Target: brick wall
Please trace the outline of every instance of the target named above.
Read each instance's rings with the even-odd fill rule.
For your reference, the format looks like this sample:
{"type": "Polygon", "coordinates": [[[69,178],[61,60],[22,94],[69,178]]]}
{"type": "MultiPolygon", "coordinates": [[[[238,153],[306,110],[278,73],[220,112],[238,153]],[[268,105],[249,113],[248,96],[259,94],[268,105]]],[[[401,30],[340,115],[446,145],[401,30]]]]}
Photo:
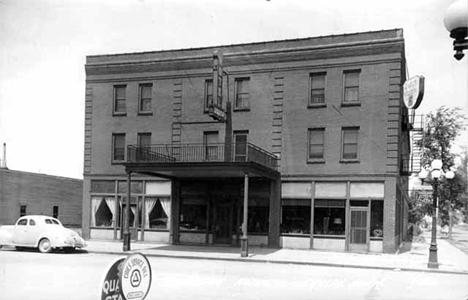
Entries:
{"type": "Polygon", "coordinates": [[[83,182],[82,180],[31,173],[0,169],[0,224],[13,224],[20,215],[20,205],[26,205],[26,214],[53,215],[53,206],[59,206],[59,211],[58,219],[65,225],[81,226],[82,212],[82,200],[83,182]]]}

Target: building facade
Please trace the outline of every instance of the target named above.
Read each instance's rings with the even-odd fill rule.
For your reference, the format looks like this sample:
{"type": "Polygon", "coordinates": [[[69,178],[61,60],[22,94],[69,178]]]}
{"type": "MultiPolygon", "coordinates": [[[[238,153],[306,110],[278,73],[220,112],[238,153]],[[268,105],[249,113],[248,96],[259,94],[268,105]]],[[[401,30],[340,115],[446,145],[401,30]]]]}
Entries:
{"type": "Polygon", "coordinates": [[[6,168],[0,168],[0,225],[11,225],[15,223],[20,216],[27,215],[45,215],[57,218],[66,226],[81,228],[82,216],[83,180],[42,174],[10,170],[6,168]]]}
{"type": "Polygon", "coordinates": [[[86,238],[121,239],[128,197],[132,239],[180,244],[222,244],[239,245],[243,224],[246,224],[249,244],[273,247],[395,253],[406,234],[408,178],[405,165],[410,151],[406,109],[403,104],[402,86],[406,78],[406,70],[403,33],[401,29],[363,33],[179,50],[108,55],[87,56],[86,65],[86,103],[83,205],[83,234],[86,238]],[[212,117],[213,108],[220,109],[221,122],[212,117]]]}

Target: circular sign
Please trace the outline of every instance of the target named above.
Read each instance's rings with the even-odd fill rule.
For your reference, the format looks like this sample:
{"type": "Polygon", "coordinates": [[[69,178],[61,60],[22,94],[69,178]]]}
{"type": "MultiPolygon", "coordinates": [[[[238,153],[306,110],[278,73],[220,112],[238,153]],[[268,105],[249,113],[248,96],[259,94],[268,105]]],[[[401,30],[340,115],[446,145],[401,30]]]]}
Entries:
{"type": "Polygon", "coordinates": [[[126,258],[122,265],[120,273],[120,278],[121,292],[125,299],[130,300],[143,300],[148,293],[151,285],[152,278],[151,267],[147,258],[143,254],[139,253],[135,253],[126,258]]]}
{"type": "Polygon", "coordinates": [[[125,258],[120,258],[112,264],[104,278],[103,283],[101,289],[101,300],[122,300],[122,298],[120,290],[119,275],[121,267],[121,263],[123,262],[125,258]]]}
{"type": "Polygon", "coordinates": [[[403,89],[404,94],[403,95],[405,106],[410,109],[414,109],[418,108],[423,98],[424,94],[424,76],[415,76],[404,82],[403,89]]]}

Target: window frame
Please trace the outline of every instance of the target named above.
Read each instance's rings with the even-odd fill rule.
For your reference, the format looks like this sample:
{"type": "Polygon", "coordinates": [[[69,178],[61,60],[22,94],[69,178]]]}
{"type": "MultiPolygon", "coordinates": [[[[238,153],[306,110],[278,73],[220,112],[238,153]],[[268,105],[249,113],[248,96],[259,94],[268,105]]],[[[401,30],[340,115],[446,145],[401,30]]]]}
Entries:
{"type": "Polygon", "coordinates": [[[151,115],[153,114],[152,107],[152,103],[153,83],[141,83],[139,84],[138,107],[138,115],[151,115]],[[143,98],[143,96],[142,89],[145,87],[149,87],[150,89],[150,98],[143,98]],[[148,110],[143,110],[143,101],[149,99],[150,107],[150,109],[148,110]]]}
{"type": "Polygon", "coordinates": [[[209,111],[209,106],[212,102],[213,104],[213,79],[205,79],[204,84],[204,113],[208,113],[209,111]],[[211,96],[211,102],[209,102],[209,96],[211,96]],[[211,89],[210,87],[211,84],[211,89]]]}
{"type": "Polygon", "coordinates": [[[353,69],[349,70],[344,70],[343,73],[343,84],[342,97],[342,101],[341,105],[344,106],[360,106],[361,104],[361,92],[361,69],[353,69]],[[347,88],[357,88],[357,93],[358,93],[356,101],[347,101],[346,96],[346,92],[347,88]],[[357,74],[358,78],[358,81],[357,86],[347,86],[346,83],[346,78],[347,74],[357,74]]]}
{"type": "Polygon", "coordinates": [[[126,134],[124,133],[113,133],[112,136],[112,150],[111,155],[112,163],[120,163],[125,161],[125,157],[126,151],[125,152],[126,145],[125,141],[126,137],[126,134]],[[116,148],[116,138],[118,137],[123,137],[124,144],[123,149],[123,159],[121,160],[119,160],[115,158],[116,154],[115,152],[116,148]]]}
{"type": "Polygon", "coordinates": [[[126,116],[127,112],[127,94],[126,96],[127,90],[127,85],[124,85],[120,84],[118,85],[113,85],[113,107],[112,112],[113,110],[113,116],[126,116]],[[118,99],[117,96],[117,89],[119,88],[123,88],[125,92],[125,97],[123,98],[124,104],[125,102],[125,107],[124,111],[117,111],[117,101],[123,99],[118,99]]]}
{"type": "Polygon", "coordinates": [[[234,160],[238,162],[237,158],[243,157],[246,159],[238,161],[246,161],[248,153],[249,133],[249,131],[247,130],[241,130],[237,131],[234,131],[233,135],[234,151],[234,160]],[[239,136],[244,136],[246,137],[245,146],[245,153],[244,155],[240,154],[237,154],[237,147],[236,138],[239,136]]]}
{"type": "MultiPolygon", "coordinates": [[[[360,145],[359,141],[360,141],[359,137],[359,133],[360,127],[342,127],[341,134],[341,149],[340,162],[355,162],[353,163],[359,162],[360,145]],[[356,158],[346,158],[344,157],[345,139],[345,132],[349,132],[351,131],[356,131],[356,158]]],[[[347,145],[349,144],[351,143],[347,143],[347,145]]]]}
{"type": "Polygon", "coordinates": [[[53,207],[53,211],[52,214],[53,218],[54,218],[58,219],[59,211],[59,206],[54,205],[53,207]]]}
{"type": "Polygon", "coordinates": [[[235,84],[234,99],[234,103],[233,110],[236,111],[250,111],[250,77],[238,77],[240,78],[235,78],[234,82],[235,84]],[[240,94],[239,92],[239,83],[241,83],[242,82],[248,82],[247,92],[243,89],[240,94]],[[247,95],[246,99],[242,99],[242,106],[238,106],[238,95],[247,95]],[[246,101],[247,105],[244,104],[244,101],[246,101]]]}
{"type": "MultiPolygon", "coordinates": [[[[309,128],[307,132],[308,136],[307,141],[307,162],[310,163],[325,163],[325,142],[326,144],[325,137],[325,131],[326,133],[325,127],[318,127],[314,128],[309,128]],[[311,157],[311,151],[310,151],[312,144],[311,145],[312,139],[312,132],[322,132],[323,138],[323,144],[321,144],[323,148],[322,157],[311,157]]],[[[317,144],[315,145],[320,145],[318,144],[317,144]]]]}
{"type": "Polygon", "coordinates": [[[20,217],[26,216],[27,214],[27,205],[20,205],[20,217]],[[23,211],[24,209],[24,213],[23,211]]]}
{"type": "Polygon", "coordinates": [[[311,108],[326,107],[326,95],[327,77],[327,73],[325,72],[315,72],[309,74],[309,85],[308,94],[309,92],[308,99],[308,108],[311,108]],[[312,102],[313,96],[313,91],[316,90],[323,90],[321,89],[314,89],[313,86],[313,77],[323,76],[324,77],[323,82],[324,80],[323,95],[323,103],[318,103],[312,102]]]}

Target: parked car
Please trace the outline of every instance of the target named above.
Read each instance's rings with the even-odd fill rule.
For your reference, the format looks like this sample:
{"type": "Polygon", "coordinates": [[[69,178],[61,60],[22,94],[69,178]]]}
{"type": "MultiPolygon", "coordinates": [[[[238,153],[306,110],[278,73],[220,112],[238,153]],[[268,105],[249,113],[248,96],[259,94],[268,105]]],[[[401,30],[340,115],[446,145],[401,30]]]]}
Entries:
{"type": "Polygon", "coordinates": [[[3,246],[14,246],[18,249],[25,248],[38,248],[41,253],[48,253],[55,249],[62,249],[66,251],[72,251],[78,248],[82,248],[86,247],[86,244],[82,237],[76,232],[63,226],[59,220],[48,216],[38,215],[31,215],[20,217],[14,225],[6,225],[0,226],[0,248],[3,246]]]}

